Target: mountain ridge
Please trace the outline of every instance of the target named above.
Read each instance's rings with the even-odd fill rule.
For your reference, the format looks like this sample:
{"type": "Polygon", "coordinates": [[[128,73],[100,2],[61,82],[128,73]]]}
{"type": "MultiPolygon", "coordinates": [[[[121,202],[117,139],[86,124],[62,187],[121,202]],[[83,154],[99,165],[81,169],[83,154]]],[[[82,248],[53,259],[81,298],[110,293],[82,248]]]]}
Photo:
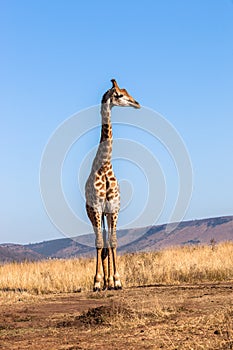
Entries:
{"type": "MultiPolygon", "coordinates": [[[[147,227],[126,229],[117,231],[118,239],[118,251],[120,254],[132,252],[152,251],[162,249],[171,246],[193,244],[210,244],[211,241],[217,243],[222,241],[233,240],[233,216],[222,216],[220,217],[208,218],[184,221],[167,225],[163,224],[147,227]],[[165,229],[171,225],[176,227],[171,231],[165,229]]],[[[24,245],[14,244],[0,244],[0,262],[6,263],[11,261],[38,260],[53,258],[91,257],[95,256],[95,238],[93,233],[73,238],[64,238],[24,245]]]]}

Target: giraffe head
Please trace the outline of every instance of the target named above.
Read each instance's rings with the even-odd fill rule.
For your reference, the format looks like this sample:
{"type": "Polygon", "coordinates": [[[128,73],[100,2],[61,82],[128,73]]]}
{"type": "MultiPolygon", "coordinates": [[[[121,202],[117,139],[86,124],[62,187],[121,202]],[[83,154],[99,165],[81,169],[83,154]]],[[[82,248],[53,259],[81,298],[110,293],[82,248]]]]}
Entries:
{"type": "Polygon", "coordinates": [[[126,89],[120,89],[115,79],[112,79],[111,81],[113,85],[111,89],[106,92],[103,97],[102,102],[106,102],[109,98],[112,106],[130,107],[139,108],[140,108],[140,104],[128,93],[126,89]]]}

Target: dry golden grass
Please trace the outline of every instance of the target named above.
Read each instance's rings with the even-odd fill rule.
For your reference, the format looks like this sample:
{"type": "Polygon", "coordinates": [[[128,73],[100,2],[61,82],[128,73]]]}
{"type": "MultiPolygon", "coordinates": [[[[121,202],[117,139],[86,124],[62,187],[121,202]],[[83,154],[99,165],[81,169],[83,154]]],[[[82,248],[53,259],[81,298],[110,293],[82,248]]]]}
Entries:
{"type": "MultiPolygon", "coordinates": [[[[224,281],[233,279],[233,242],[225,242],[214,246],[195,246],[175,247],[156,252],[126,254],[118,257],[120,273],[124,287],[153,285],[156,284],[170,284],[224,281]]],[[[76,292],[80,289],[85,290],[91,290],[93,285],[93,280],[95,269],[95,259],[85,258],[78,258],[66,260],[47,260],[39,262],[29,262],[5,264],[0,266],[0,291],[25,292],[31,294],[40,294],[70,292],[76,292]]]]}
{"type": "Polygon", "coordinates": [[[214,281],[224,281],[233,279],[233,242],[224,242],[213,247],[205,245],[199,246],[172,247],[158,252],[142,253],[133,254],[122,256],[120,262],[121,273],[125,279],[125,283],[127,286],[138,285],[143,286],[157,284],[168,284],[191,283],[214,281]]]}

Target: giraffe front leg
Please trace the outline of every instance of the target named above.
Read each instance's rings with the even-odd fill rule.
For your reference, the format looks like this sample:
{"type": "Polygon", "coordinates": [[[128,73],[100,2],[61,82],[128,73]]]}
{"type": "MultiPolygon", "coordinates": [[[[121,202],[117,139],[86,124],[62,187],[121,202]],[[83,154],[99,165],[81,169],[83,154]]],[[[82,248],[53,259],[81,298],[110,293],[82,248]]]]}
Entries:
{"type": "MultiPolygon", "coordinates": [[[[108,247],[108,289],[110,290],[114,289],[114,284],[113,267],[113,261],[111,245],[109,246],[108,247]]],[[[110,240],[111,243],[111,214],[107,214],[106,217],[107,217],[108,233],[108,237],[110,240]]]]}
{"type": "Polygon", "coordinates": [[[101,287],[102,275],[102,256],[102,248],[97,248],[97,252],[96,267],[96,273],[94,279],[94,285],[93,290],[94,292],[99,291],[100,291],[101,287]]]}
{"type": "Polygon", "coordinates": [[[112,250],[113,261],[114,277],[114,288],[117,290],[122,289],[122,285],[121,282],[120,277],[117,266],[117,258],[116,247],[113,247],[112,250]]]}
{"type": "Polygon", "coordinates": [[[113,267],[113,263],[112,250],[110,246],[108,249],[108,289],[110,290],[114,289],[114,282],[113,267]]]}

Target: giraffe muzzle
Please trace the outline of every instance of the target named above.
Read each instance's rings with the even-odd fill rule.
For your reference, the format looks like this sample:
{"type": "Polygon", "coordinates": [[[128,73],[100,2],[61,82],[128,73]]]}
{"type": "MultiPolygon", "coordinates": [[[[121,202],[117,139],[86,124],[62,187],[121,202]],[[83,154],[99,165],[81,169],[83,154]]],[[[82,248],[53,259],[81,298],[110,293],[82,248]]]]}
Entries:
{"type": "Polygon", "coordinates": [[[131,106],[137,109],[140,109],[141,107],[139,103],[135,100],[131,102],[131,106]]]}

